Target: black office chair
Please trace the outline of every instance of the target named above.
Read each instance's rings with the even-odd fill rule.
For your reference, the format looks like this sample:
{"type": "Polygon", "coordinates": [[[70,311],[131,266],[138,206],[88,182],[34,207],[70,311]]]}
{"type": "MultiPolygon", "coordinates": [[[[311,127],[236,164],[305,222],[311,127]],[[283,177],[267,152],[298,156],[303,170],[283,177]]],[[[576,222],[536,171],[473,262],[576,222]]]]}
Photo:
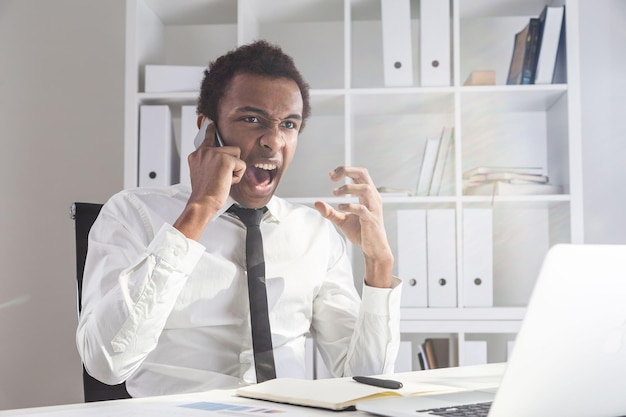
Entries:
{"type": "MultiPolygon", "coordinates": [[[[88,246],[88,235],[92,225],[97,217],[102,207],[102,204],[76,202],[71,205],[70,212],[70,218],[74,219],[75,225],[76,259],[77,295],[78,310],[80,314],[82,307],[82,288],[83,274],[88,246]]],[[[83,382],[85,402],[90,402],[119,399],[131,398],[127,391],[124,383],[116,385],[110,385],[102,383],[88,374],[83,365],[83,382]]]]}

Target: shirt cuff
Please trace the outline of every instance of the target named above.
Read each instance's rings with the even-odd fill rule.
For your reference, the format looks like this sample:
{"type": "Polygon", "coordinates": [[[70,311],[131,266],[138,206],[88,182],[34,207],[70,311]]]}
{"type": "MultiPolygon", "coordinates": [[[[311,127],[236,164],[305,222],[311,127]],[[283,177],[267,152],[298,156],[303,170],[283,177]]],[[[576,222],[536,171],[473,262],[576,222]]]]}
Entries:
{"type": "Polygon", "coordinates": [[[362,297],[361,308],[367,313],[379,315],[386,315],[390,314],[390,311],[399,310],[401,298],[402,284],[402,280],[396,277],[392,277],[392,284],[391,288],[381,288],[369,286],[364,283],[362,290],[362,297]]]}
{"type": "Polygon", "coordinates": [[[174,269],[179,271],[188,276],[195,267],[202,255],[206,250],[204,246],[198,242],[188,238],[175,228],[168,224],[164,224],[161,228],[146,250],[164,261],[174,269]]]}

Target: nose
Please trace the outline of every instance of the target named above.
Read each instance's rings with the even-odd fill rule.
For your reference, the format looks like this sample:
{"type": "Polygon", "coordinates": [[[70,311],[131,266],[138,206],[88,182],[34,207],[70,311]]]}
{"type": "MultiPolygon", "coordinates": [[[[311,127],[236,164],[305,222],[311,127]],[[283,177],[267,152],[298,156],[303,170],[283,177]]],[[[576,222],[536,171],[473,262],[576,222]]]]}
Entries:
{"type": "Polygon", "coordinates": [[[260,145],[265,149],[270,151],[274,153],[280,150],[285,144],[285,140],[282,132],[279,126],[271,126],[266,129],[263,135],[260,139],[260,145]]]}

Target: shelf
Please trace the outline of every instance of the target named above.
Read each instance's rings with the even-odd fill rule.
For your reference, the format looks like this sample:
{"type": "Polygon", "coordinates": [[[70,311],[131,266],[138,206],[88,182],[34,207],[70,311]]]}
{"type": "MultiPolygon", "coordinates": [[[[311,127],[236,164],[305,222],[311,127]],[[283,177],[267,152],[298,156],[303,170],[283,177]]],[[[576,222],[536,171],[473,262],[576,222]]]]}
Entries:
{"type": "Polygon", "coordinates": [[[468,308],[415,308],[403,307],[401,311],[402,313],[402,320],[439,320],[458,321],[477,320],[481,321],[494,320],[522,320],[526,312],[526,307],[502,307],[468,308]]]}
{"type": "Polygon", "coordinates": [[[139,92],[137,95],[138,104],[147,104],[154,105],[161,104],[177,106],[179,105],[196,104],[198,97],[198,92],[182,92],[160,93],[151,93],[139,92]]]}
{"type": "Polygon", "coordinates": [[[421,114],[448,113],[452,114],[454,111],[454,98],[453,87],[445,88],[384,88],[362,89],[349,90],[352,98],[352,114],[362,116],[386,114],[398,115],[407,114],[421,114]]]}
{"type": "MultiPolygon", "coordinates": [[[[440,135],[444,127],[454,128],[454,142],[447,158],[440,196],[382,195],[385,227],[396,262],[394,273],[398,275],[398,210],[454,209],[455,240],[450,250],[456,258],[457,301],[464,304],[463,275],[464,266],[466,209],[491,208],[493,308],[402,308],[402,333],[494,333],[513,334],[518,331],[546,251],[555,243],[582,243],[582,210],[579,117],[580,96],[576,78],[570,78],[569,84],[531,85],[505,85],[515,34],[541,12],[547,0],[451,0],[451,86],[420,88],[419,0],[411,0],[413,85],[408,87],[384,87],[382,32],[380,0],[279,0],[268,2],[253,0],[128,0],[131,20],[128,27],[127,86],[125,187],[136,186],[138,138],[138,105],[163,103],[171,107],[174,123],[180,123],[180,106],[197,104],[198,92],[142,93],[142,75],[145,64],[204,65],[226,51],[255,39],[266,39],[281,46],[293,59],[310,86],[312,114],[298,140],[298,150],[276,193],[292,203],[313,206],[318,199],[334,205],[359,202],[355,196],[335,197],[331,190],[341,184],[330,181],[327,172],[342,164],[367,167],[376,185],[415,191],[421,169],[421,163],[428,138],[440,135]],[[463,195],[463,171],[480,166],[541,166],[552,183],[562,185],[563,195],[463,195]],[[496,86],[460,86],[472,70],[490,69],[496,72],[496,86]]],[[[568,48],[578,49],[577,0],[567,0],[568,48]]],[[[362,253],[349,245],[357,289],[362,281],[364,266],[362,253]]]]}
{"type": "Polygon", "coordinates": [[[470,333],[493,334],[500,334],[505,333],[516,334],[519,330],[521,326],[521,320],[484,321],[479,320],[469,321],[460,321],[442,320],[440,321],[427,320],[423,321],[401,321],[400,326],[400,331],[405,334],[414,333],[470,333]]]}
{"type": "MultiPolygon", "coordinates": [[[[455,197],[435,196],[424,197],[404,196],[383,196],[382,197],[384,206],[399,206],[426,206],[430,207],[444,205],[453,206],[456,200],[455,197]]],[[[321,196],[319,197],[285,197],[285,199],[294,204],[300,204],[311,205],[316,201],[324,201],[330,204],[336,204],[348,202],[357,203],[358,199],[354,197],[337,197],[321,196]]]]}
{"type": "Polygon", "coordinates": [[[485,203],[492,205],[504,205],[506,204],[521,208],[544,207],[548,207],[560,204],[571,202],[571,195],[561,194],[558,195],[520,195],[498,196],[463,196],[462,199],[463,202],[471,205],[485,203]]]}
{"type": "Polygon", "coordinates": [[[460,87],[462,104],[464,111],[476,111],[476,109],[487,110],[490,112],[544,112],[550,109],[563,95],[567,93],[567,85],[561,84],[552,84],[550,85],[519,85],[497,86],[466,86],[460,87]]]}

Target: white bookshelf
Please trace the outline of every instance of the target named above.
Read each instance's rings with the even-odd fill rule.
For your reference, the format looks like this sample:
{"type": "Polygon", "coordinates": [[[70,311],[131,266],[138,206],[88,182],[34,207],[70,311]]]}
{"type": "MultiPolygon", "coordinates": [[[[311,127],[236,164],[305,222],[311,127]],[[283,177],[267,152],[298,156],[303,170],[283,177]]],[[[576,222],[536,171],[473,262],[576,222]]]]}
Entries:
{"type": "MultiPolygon", "coordinates": [[[[462,259],[462,215],[465,208],[490,207],[493,211],[494,304],[492,308],[402,308],[402,338],[418,343],[430,334],[445,334],[457,342],[459,364],[463,364],[463,341],[488,339],[490,361],[502,360],[500,352],[518,330],[545,252],[556,243],[583,243],[580,103],[578,33],[578,0],[566,1],[568,84],[505,86],[515,33],[544,8],[544,0],[451,0],[451,85],[443,87],[420,87],[419,82],[419,0],[411,0],[414,85],[409,87],[385,87],[383,80],[380,0],[127,0],[126,104],[125,141],[125,188],[137,186],[138,110],[139,104],[168,104],[172,110],[176,132],[180,132],[180,105],[196,104],[197,93],[144,93],[143,72],[145,64],[204,65],[229,49],[261,37],[278,44],[293,57],[311,87],[312,116],[300,137],[296,156],[277,192],[280,196],[305,205],[322,198],[332,204],[341,200],[332,197],[327,172],[340,164],[366,166],[378,186],[415,189],[426,137],[439,133],[444,126],[454,127],[453,169],[447,172],[447,181],[440,195],[424,197],[385,197],[386,226],[392,249],[397,253],[396,210],[410,208],[450,208],[456,212],[457,261],[462,259]],[[563,186],[563,194],[520,196],[464,196],[462,190],[462,171],[481,165],[542,166],[553,183],[563,186]],[[495,69],[496,86],[462,86],[471,70],[495,69]]],[[[353,262],[357,281],[364,270],[359,251],[353,251],[353,262]]],[[[456,262],[457,280],[463,277],[462,263],[456,262]]],[[[458,285],[458,307],[463,305],[462,285],[458,285]]]]}

